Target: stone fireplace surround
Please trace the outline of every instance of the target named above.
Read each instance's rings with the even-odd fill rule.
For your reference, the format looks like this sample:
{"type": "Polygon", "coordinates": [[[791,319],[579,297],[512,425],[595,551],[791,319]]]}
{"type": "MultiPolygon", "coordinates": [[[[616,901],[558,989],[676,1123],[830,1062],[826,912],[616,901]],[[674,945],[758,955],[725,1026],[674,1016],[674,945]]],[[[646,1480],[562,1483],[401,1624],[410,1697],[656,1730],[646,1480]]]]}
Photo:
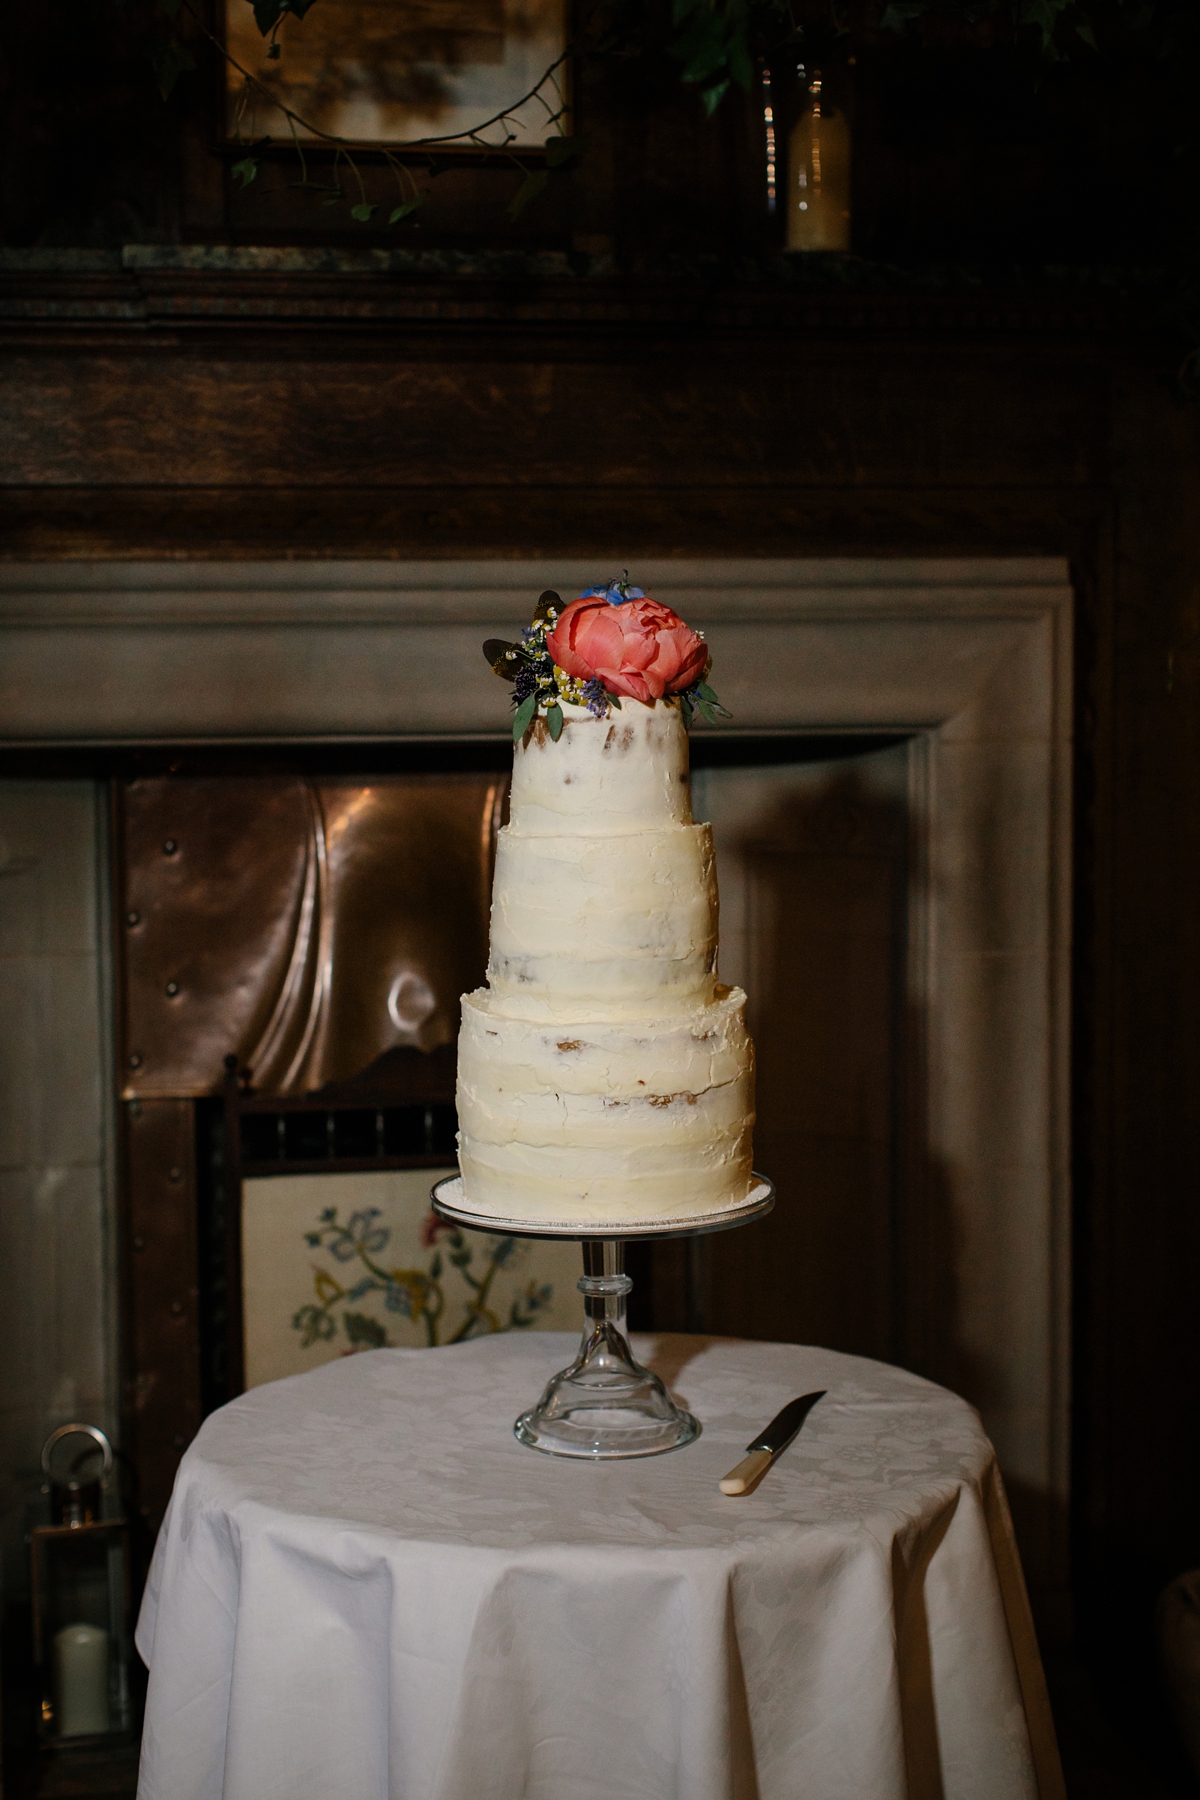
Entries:
{"type": "Polygon", "coordinates": [[[1072,593],[1062,560],[661,560],[621,553],[611,557],[515,561],[4,564],[0,569],[0,743],[13,747],[495,737],[497,686],[478,651],[483,636],[510,636],[543,586],[571,592],[629,564],[635,579],[708,635],[722,695],[739,734],[898,732],[910,734],[911,881],[909,931],[908,1139],[898,1246],[904,1361],[967,1394],[980,1408],[1017,1501],[1029,1578],[1044,1594],[1065,1589],[1069,1386],[1068,1036],[1072,593]]]}

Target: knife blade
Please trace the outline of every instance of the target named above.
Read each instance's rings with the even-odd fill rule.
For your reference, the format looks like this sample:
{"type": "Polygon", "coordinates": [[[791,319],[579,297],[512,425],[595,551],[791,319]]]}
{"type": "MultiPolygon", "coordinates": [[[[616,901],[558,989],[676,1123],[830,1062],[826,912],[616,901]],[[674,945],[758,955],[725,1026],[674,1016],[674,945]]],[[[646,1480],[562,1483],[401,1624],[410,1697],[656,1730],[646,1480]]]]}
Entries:
{"type": "Polygon", "coordinates": [[[823,1397],[827,1390],[820,1390],[793,1399],[773,1418],[763,1431],[746,1446],[748,1455],[718,1483],[720,1491],[729,1496],[742,1495],[755,1487],[773,1461],[787,1449],[798,1433],[813,1406],[823,1397]]]}

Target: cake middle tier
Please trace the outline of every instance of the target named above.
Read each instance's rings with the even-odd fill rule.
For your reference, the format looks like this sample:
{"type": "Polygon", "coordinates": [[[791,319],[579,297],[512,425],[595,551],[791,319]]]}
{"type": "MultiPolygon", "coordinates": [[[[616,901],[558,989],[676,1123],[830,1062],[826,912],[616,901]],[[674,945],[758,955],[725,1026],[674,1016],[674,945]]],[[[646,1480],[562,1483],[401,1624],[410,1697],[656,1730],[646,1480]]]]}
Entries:
{"type": "Polygon", "coordinates": [[[674,1009],[711,999],[717,952],[717,895],[711,829],[707,824],[682,824],[615,836],[526,836],[507,826],[499,834],[491,916],[491,952],[487,978],[494,993],[544,999],[555,1009],[600,999],[610,1006],[630,1002],[674,1009]]]}

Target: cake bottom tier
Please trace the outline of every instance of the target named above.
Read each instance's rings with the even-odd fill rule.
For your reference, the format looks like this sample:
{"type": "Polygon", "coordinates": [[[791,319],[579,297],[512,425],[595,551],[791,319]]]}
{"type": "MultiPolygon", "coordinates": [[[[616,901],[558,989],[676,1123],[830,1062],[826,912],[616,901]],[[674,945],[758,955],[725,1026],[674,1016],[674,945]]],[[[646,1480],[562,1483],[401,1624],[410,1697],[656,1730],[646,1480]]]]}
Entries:
{"type": "Polygon", "coordinates": [[[465,1208],[502,1219],[650,1221],[718,1213],[743,1202],[752,1190],[753,1051],[744,1026],[745,995],[733,988],[711,1003],[665,1020],[537,1022],[504,1014],[502,1001],[485,989],[464,997],[458,1080],[459,1154],[465,1208]]]}

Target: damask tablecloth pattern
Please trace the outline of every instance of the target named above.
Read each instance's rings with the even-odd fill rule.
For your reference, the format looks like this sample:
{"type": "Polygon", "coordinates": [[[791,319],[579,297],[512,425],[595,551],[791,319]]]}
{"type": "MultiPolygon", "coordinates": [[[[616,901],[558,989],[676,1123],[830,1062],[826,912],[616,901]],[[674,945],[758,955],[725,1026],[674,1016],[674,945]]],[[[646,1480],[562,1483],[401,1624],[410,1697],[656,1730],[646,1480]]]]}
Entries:
{"type": "Polygon", "coordinates": [[[1064,1789],[1000,1477],[976,1415],[964,1402],[908,1372],[816,1348],[698,1339],[637,1340],[704,1425],[699,1443],[668,1456],[596,1465],[538,1455],[512,1439],[512,1421],[573,1352],[573,1338],[505,1335],[443,1349],[371,1351],[252,1391],[209,1418],[184,1459],[157,1547],[137,1639],[151,1668],[139,1800],[1058,1800],[1064,1789]],[[716,1483],[783,1402],[818,1387],[828,1390],[793,1445],[749,1498],[723,1498],[716,1483]]]}

